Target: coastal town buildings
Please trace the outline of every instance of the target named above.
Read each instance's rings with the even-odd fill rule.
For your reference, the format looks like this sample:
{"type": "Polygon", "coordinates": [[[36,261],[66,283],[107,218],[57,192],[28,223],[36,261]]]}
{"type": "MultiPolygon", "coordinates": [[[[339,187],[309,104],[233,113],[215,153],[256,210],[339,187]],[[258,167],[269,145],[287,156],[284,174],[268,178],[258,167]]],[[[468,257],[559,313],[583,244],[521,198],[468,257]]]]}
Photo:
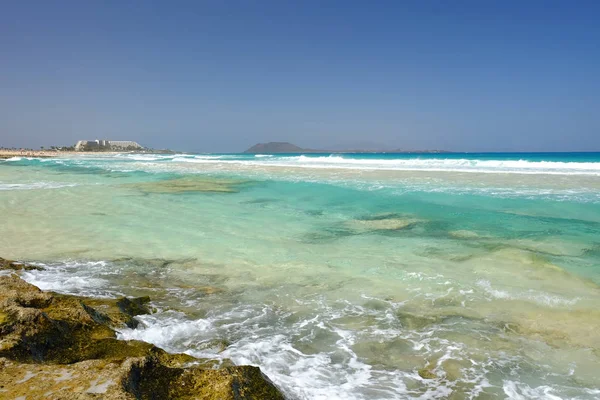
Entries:
{"type": "Polygon", "coordinates": [[[94,140],[81,140],[76,143],[74,147],[76,151],[82,151],[105,150],[112,149],[110,150],[129,149],[142,149],[142,146],[136,142],[132,141],[123,141],[101,140],[98,139],[94,140]]]}

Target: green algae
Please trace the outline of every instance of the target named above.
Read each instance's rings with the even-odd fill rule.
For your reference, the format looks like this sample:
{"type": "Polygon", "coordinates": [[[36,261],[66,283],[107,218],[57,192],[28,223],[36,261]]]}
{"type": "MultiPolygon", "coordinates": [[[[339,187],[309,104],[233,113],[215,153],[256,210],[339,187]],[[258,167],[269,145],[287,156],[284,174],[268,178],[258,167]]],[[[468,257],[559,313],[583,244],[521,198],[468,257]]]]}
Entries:
{"type": "Polygon", "coordinates": [[[419,369],[418,372],[419,376],[424,379],[436,379],[437,377],[437,375],[428,369],[419,369]]]}
{"type": "Polygon", "coordinates": [[[0,270],[11,270],[20,271],[24,270],[26,271],[39,270],[43,270],[43,268],[38,266],[31,265],[25,264],[10,260],[5,259],[0,257],[0,270]]]}
{"type": "Polygon", "coordinates": [[[117,300],[116,304],[121,312],[127,315],[133,316],[145,314],[151,314],[150,310],[147,305],[150,301],[150,298],[147,296],[143,296],[145,297],[133,298],[132,299],[124,297],[118,300],[117,300]]]}
{"type": "MultiPolygon", "coordinates": [[[[107,400],[116,399],[285,399],[259,368],[247,366],[233,366],[231,362],[198,359],[185,354],[169,354],[151,344],[133,340],[127,341],[117,340],[113,326],[127,323],[136,315],[148,312],[149,298],[93,299],[44,292],[14,276],[0,276],[0,386],[3,394],[14,398],[26,396],[71,399],[87,398],[90,393],[99,395],[107,400]],[[17,381],[14,376],[26,376],[17,381]]],[[[223,349],[230,344],[217,338],[212,344],[223,349]]]]}

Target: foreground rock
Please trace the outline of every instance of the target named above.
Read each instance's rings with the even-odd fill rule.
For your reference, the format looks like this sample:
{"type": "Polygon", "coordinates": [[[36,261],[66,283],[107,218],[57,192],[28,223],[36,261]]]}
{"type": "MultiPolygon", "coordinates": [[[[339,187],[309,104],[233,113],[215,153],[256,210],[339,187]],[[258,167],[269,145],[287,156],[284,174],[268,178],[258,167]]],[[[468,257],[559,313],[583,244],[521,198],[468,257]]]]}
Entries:
{"type": "MultiPolygon", "coordinates": [[[[273,399],[285,398],[258,368],[249,366],[232,366],[213,370],[215,363],[208,360],[200,360],[184,354],[172,355],[146,342],[117,340],[114,328],[120,326],[136,327],[134,316],[150,312],[146,305],[148,298],[109,300],[90,299],[44,292],[13,274],[9,276],[0,276],[0,398],[41,399],[273,399]]],[[[0,266],[11,269],[10,264],[23,265],[0,259],[0,266]]]]}
{"type": "Polygon", "coordinates": [[[13,270],[17,271],[24,270],[30,271],[31,270],[43,270],[43,268],[38,266],[34,266],[21,263],[10,260],[5,260],[7,259],[0,258],[0,270],[13,270]]]}

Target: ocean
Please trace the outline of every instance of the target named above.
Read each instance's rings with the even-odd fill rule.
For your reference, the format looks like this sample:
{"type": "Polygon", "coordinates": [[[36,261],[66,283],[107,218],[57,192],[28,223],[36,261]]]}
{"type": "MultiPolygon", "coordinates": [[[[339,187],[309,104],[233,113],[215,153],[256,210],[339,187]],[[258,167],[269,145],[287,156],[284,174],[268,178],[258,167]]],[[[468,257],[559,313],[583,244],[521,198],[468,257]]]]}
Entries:
{"type": "Polygon", "coordinates": [[[45,290],[96,297],[150,295],[155,312],[141,317],[138,329],[121,329],[119,338],[145,340],[171,352],[258,366],[291,399],[600,399],[600,153],[304,154],[122,154],[39,159],[19,157],[0,161],[0,256],[46,266],[44,271],[24,271],[21,277],[45,290]]]}

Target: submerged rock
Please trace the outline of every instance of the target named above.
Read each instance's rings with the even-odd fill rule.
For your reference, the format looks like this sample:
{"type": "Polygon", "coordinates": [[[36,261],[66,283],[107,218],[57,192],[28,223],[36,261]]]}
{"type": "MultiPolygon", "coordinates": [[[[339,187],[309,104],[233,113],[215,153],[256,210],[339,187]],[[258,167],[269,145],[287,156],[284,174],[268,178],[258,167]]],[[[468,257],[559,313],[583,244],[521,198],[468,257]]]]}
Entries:
{"type": "Polygon", "coordinates": [[[465,239],[469,240],[473,239],[477,239],[481,238],[481,235],[476,232],[468,230],[454,230],[456,231],[452,231],[448,232],[449,236],[453,238],[461,239],[465,239]]]}
{"type": "Polygon", "coordinates": [[[149,298],[121,299],[114,300],[92,299],[44,292],[14,275],[0,277],[0,398],[89,399],[284,399],[281,393],[258,368],[249,366],[231,366],[219,369],[212,369],[220,363],[199,359],[183,354],[169,354],[151,344],[133,340],[129,341],[117,340],[114,327],[135,325],[134,315],[149,313],[147,305],[149,298]]]}
{"type": "Polygon", "coordinates": [[[201,350],[212,350],[216,351],[220,353],[227,349],[231,344],[230,342],[224,339],[213,339],[202,343],[198,345],[198,349],[201,350]]]}
{"type": "Polygon", "coordinates": [[[437,377],[437,375],[428,369],[419,369],[418,372],[419,376],[424,379],[436,379],[437,377]]]}
{"type": "Polygon", "coordinates": [[[395,213],[385,213],[383,214],[378,214],[358,219],[354,219],[347,222],[347,225],[351,230],[359,232],[374,231],[393,231],[411,228],[422,220],[395,213]]]}
{"type": "Polygon", "coordinates": [[[128,187],[139,190],[145,193],[151,193],[174,194],[200,192],[225,193],[233,193],[238,192],[238,186],[246,182],[237,180],[214,179],[207,177],[188,177],[157,181],[137,183],[133,184],[127,184],[128,187]]]}

